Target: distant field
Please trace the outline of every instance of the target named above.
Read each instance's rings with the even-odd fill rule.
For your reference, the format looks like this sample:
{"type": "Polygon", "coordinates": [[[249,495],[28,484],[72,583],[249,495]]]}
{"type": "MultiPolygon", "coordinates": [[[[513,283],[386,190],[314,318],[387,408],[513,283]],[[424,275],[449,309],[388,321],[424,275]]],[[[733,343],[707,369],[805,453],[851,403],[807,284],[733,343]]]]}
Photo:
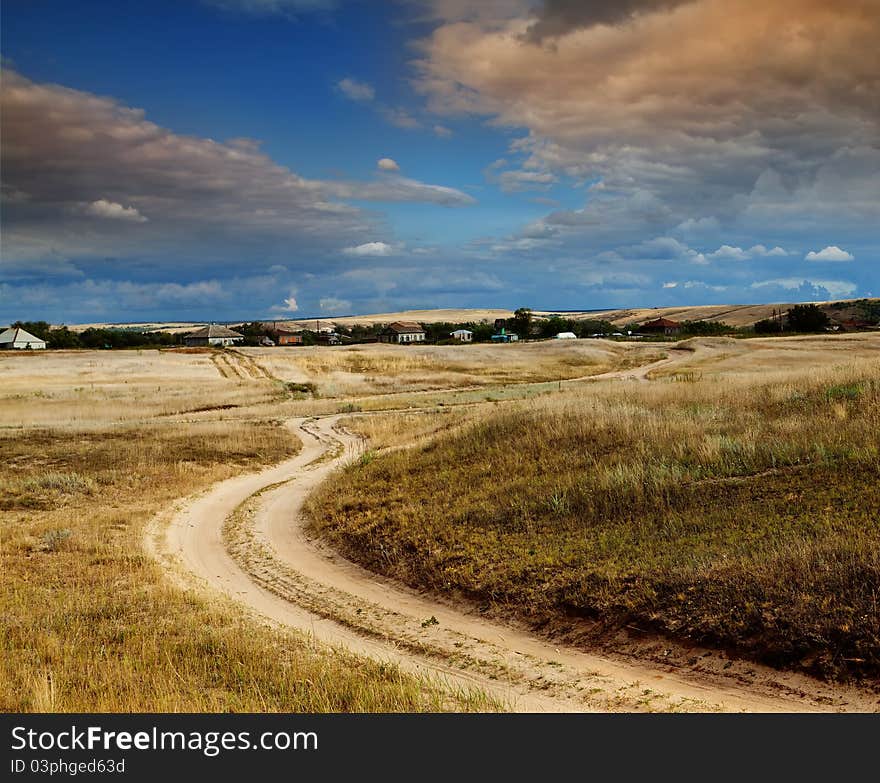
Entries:
{"type": "MultiPolygon", "coordinates": [[[[785,311],[792,307],[793,303],[771,303],[756,305],[728,305],[590,310],[572,312],[534,310],[536,316],[548,315],[554,312],[564,312],[565,317],[576,319],[604,319],[621,326],[661,317],[682,321],[689,320],[723,321],[731,326],[740,327],[752,326],[758,321],[768,318],[776,311],[785,311]]],[[[277,320],[277,324],[299,329],[314,329],[316,325],[344,327],[385,323],[402,320],[430,323],[494,322],[497,318],[511,318],[514,311],[503,309],[428,309],[329,318],[277,320]]],[[[98,323],[71,325],[71,330],[80,331],[90,327],[138,327],[147,330],[160,330],[179,333],[195,330],[204,323],[161,322],[147,324],[119,323],[110,324],[98,323]]],[[[821,306],[832,302],[816,302],[821,306]]]]}
{"type": "Polygon", "coordinates": [[[334,348],[306,347],[289,349],[249,348],[241,350],[278,378],[289,382],[314,385],[316,395],[325,398],[361,397],[370,395],[554,381],[598,374],[624,365],[640,363],[645,357],[658,355],[657,347],[650,345],[628,345],[602,340],[569,343],[522,343],[502,345],[480,344],[461,346],[392,346],[381,344],[358,345],[334,348]]]}
{"type": "Polygon", "coordinates": [[[880,674],[880,373],[880,335],[841,339],[817,337],[738,341],[708,337],[679,345],[681,362],[659,371],[651,383],[603,381],[508,405],[356,419],[353,425],[379,450],[356,462],[317,492],[308,505],[317,530],[349,557],[418,588],[463,597],[494,615],[514,616],[548,632],[592,642],[629,625],[682,640],[723,646],[777,665],[799,667],[827,677],[880,674]]]}
{"type": "Polygon", "coordinates": [[[133,350],[129,351],[86,351],[0,352],[0,428],[26,426],[103,427],[201,409],[246,405],[269,401],[278,394],[271,382],[225,375],[221,368],[227,366],[226,358],[213,351],[133,350]]]}

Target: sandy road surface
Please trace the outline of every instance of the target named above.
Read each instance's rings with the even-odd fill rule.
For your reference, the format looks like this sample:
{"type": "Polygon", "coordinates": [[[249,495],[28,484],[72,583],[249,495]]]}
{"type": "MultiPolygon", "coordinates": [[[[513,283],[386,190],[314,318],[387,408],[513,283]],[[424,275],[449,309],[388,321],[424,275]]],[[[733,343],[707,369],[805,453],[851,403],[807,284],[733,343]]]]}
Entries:
{"type": "MultiPolygon", "coordinates": [[[[472,611],[408,589],[354,565],[309,536],[300,513],[306,496],[341,463],[356,456],[362,446],[360,440],[340,427],[340,415],[316,419],[293,419],[289,423],[305,445],[298,456],[263,471],[220,482],[203,494],[184,501],[149,528],[148,547],[186,586],[215,595],[219,591],[262,617],[305,632],[321,642],[397,664],[406,671],[429,675],[450,689],[479,689],[519,711],[615,711],[638,710],[711,711],[861,711],[877,709],[877,696],[750,664],[733,667],[731,674],[671,666],[562,647],[522,629],[488,621],[472,611]]],[[[666,359],[634,370],[610,373],[606,377],[645,379],[649,371],[670,362],[666,359]]]]}

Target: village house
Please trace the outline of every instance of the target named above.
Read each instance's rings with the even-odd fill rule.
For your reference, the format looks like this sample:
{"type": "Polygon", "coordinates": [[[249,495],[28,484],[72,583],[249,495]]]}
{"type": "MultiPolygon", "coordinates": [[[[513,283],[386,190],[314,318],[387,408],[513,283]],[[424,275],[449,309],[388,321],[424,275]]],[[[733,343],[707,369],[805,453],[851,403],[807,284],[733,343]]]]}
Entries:
{"type": "Polygon", "coordinates": [[[654,320],[646,322],[639,328],[639,332],[646,334],[662,334],[668,336],[678,335],[681,330],[681,323],[661,317],[654,320]]]}
{"type": "Polygon", "coordinates": [[[11,327],[0,333],[0,349],[39,350],[46,349],[46,342],[22,329],[17,327],[11,327]]]}
{"type": "Polygon", "coordinates": [[[224,347],[243,342],[244,336],[224,326],[211,324],[184,336],[184,342],[188,347],[207,346],[224,347]]]}
{"type": "Polygon", "coordinates": [[[515,342],[519,340],[519,335],[515,333],[509,333],[506,331],[506,327],[501,327],[500,332],[491,336],[491,340],[494,342],[500,342],[504,343],[515,342]]]}
{"type": "Polygon", "coordinates": [[[858,331],[864,331],[877,328],[873,323],[857,318],[849,318],[849,319],[838,321],[832,321],[831,329],[835,331],[843,331],[847,332],[858,331]]]}
{"type": "Polygon", "coordinates": [[[577,335],[575,333],[568,331],[564,332],[556,333],[555,339],[565,340],[570,339],[577,339],[577,335]]]}
{"type": "Polygon", "coordinates": [[[302,332],[297,332],[280,328],[278,328],[272,331],[278,346],[303,345],[303,337],[302,332]]]}
{"type": "Polygon", "coordinates": [[[473,338],[473,332],[469,330],[465,329],[458,329],[450,333],[450,337],[455,340],[462,342],[472,342],[473,338]]]}
{"type": "Polygon", "coordinates": [[[316,342],[321,345],[328,345],[330,346],[341,345],[343,341],[343,336],[334,331],[321,331],[316,336],[316,342]]]}
{"type": "Polygon", "coordinates": [[[379,342],[386,343],[408,344],[418,342],[424,342],[426,334],[421,325],[415,322],[399,321],[390,324],[380,332],[378,337],[379,342]]]}

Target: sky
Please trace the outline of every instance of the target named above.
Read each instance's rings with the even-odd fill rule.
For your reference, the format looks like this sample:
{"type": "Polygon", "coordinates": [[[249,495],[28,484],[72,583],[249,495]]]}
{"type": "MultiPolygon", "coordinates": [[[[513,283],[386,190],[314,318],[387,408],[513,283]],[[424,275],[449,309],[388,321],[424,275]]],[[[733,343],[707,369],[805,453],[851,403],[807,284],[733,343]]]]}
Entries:
{"type": "Polygon", "coordinates": [[[5,0],[2,7],[0,322],[42,319],[57,323],[308,318],[440,307],[528,307],[551,310],[808,301],[880,295],[880,0],[409,0],[382,3],[365,0],[76,0],[5,0]]]}

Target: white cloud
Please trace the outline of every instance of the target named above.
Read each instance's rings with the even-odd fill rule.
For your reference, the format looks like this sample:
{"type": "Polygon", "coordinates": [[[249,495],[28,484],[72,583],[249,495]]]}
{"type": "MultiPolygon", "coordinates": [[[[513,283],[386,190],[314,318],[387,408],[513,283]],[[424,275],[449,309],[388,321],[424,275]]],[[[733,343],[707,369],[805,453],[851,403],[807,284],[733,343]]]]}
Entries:
{"type": "Polygon", "coordinates": [[[352,78],[347,77],[338,81],[336,87],[352,100],[365,102],[372,101],[375,96],[375,90],[373,86],[365,82],[358,81],[352,78]]]}
{"type": "MultiPolygon", "coordinates": [[[[376,100],[376,91],[372,84],[347,77],[337,81],[336,86],[345,96],[354,101],[371,105],[373,110],[382,117],[390,124],[403,129],[410,130],[418,129],[423,127],[423,123],[408,110],[399,106],[391,106],[381,101],[376,100]]],[[[451,136],[451,131],[441,125],[434,125],[432,129],[437,136],[451,136]]]]}
{"type": "Polygon", "coordinates": [[[759,289],[775,287],[793,291],[806,291],[811,294],[822,294],[826,292],[832,297],[838,297],[849,296],[857,290],[857,286],[849,281],[840,280],[808,279],[801,277],[787,277],[754,282],[750,287],[754,289],[759,289]]]}
{"type": "Polygon", "coordinates": [[[453,136],[453,131],[447,127],[439,124],[435,124],[432,129],[435,135],[442,138],[448,138],[453,136]]]}
{"type": "Polygon", "coordinates": [[[748,252],[739,247],[727,245],[723,245],[715,251],[706,255],[706,258],[710,260],[748,260],[750,256],[748,252]]]}
{"type": "Polygon", "coordinates": [[[187,302],[191,301],[214,300],[228,296],[221,283],[214,280],[184,284],[172,283],[163,283],[152,286],[148,284],[124,283],[119,284],[133,292],[148,292],[154,296],[160,301],[167,300],[187,302]]]}
{"type": "Polygon", "coordinates": [[[394,107],[382,106],[379,110],[383,117],[391,124],[400,128],[409,130],[416,129],[421,127],[421,122],[405,109],[398,107],[394,107]]]}
{"type": "Polygon", "coordinates": [[[342,252],[348,255],[359,256],[388,256],[394,254],[394,248],[389,244],[379,241],[374,241],[351,247],[347,247],[342,252]]]}
{"type": "Polygon", "coordinates": [[[669,282],[664,282],[662,286],[665,289],[670,289],[675,288],[679,285],[677,281],[671,281],[669,282]]]}
{"type": "Polygon", "coordinates": [[[819,252],[813,251],[808,252],[805,257],[805,261],[815,261],[820,262],[824,261],[837,262],[842,262],[853,261],[855,257],[850,253],[841,249],[837,246],[828,246],[819,252]]]}
{"type": "Polygon", "coordinates": [[[416,180],[388,173],[380,181],[367,183],[326,182],[322,185],[329,193],[337,197],[346,199],[397,202],[415,201],[453,207],[470,205],[477,202],[473,197],[454,188],[424,183],[416,180]]]}
{"type": "Polygon", "coordinates": [[[394,160],[390,158],[384,157],[377,161],[377,166],[380,170],[387,171],[399,171],[400,169],[399,164],[394,160]]]}
{"type": "Polygon", "coordinates": [[[590,287],[627,289],[644,287],[652,284],[649,276],[635,272],[612,269],[595,268],[593,269],[574,269],[571,273],[573,279],[578,283],[590,287]]]}
{"type": "Polygon", "coordinates": [[[660,261],[683,261],[699,265],[707,264],[706,256],[671,237],[664,236],[648,240],[634,246],[619,248],[619,252],[622,257],[633,259],[660,261]]]}
{"type": "Polygon", "coordinates": [[[703,240],[707,241],[712,238],[717,237],[721,230],[721,225],[719,219],[713,216],[708,216],[697,218],[687,218],[671,231],[680,235],[687,240],[692,242],[703,240]]]}
{"type": "Polygon", "coordinates": [[[290,312],[295,312],[299,310],[299,306],[296,297],[296,289],[290,291],[289,296],[283,300],[282,304],[273,306],[269,309],[273,312],[281,313],[290,312]]]}
{"type": "Polygon", "coordinates": [[[775,247],[767,251],[763,254],[769,257],[784,257],[790,255],[790,253],[784,249],[776,245],[775,247]]]}
{"type": "Polygon", "coordinates": [[[99,199],[87,205],[84,211],[88,214],[96,217],[109,219],[143,223],[149,220],[135,208],[130,206],[126,207],[118,203],[103,199],[99,199]]]}
{"type": "Polygon", "coordinates": [[[548,247],[548,243],[552,243],[553,240],[531,237],[520,237],[495,244],[490,247],[491,252],[497,254],[503,254],[513,252],[527,252],[535,250],[542,250],[548,247]]]}
{"type": "Polygon", "coordinates": [[[724,244],[715,251],[706,255],[706,258],[710,260],[726,260],[743,261],[755,258],[768,257],[785,257],[789,255],[788,251],[778,246],[769,249],[762,244],[758,244],[746,249],[736,246],[725,245],[724,244]]]}
{"type": "Polygon", "coordinates": [[[544,171],[518,170],[503,171],[495,177],[490,177],[490,181],[497,181],[503,192],[514,192],[532,189],[546,189],[559,179],[551,173],[544,171]]]}
{"type": "Polygon", "coordinates": [[[702,289],[717,292],[721,292],[727,290],[729,286],[705,283],[704,281],[692,280],[683,282],[683,289],[702,289]]]}
{"type": "Polygon", "coordinates": [[[319,306],[323,313],[338,314],[352,311],[352,306],[351,301],[334,297],[327,297],[319,299],[319,306]]]}

